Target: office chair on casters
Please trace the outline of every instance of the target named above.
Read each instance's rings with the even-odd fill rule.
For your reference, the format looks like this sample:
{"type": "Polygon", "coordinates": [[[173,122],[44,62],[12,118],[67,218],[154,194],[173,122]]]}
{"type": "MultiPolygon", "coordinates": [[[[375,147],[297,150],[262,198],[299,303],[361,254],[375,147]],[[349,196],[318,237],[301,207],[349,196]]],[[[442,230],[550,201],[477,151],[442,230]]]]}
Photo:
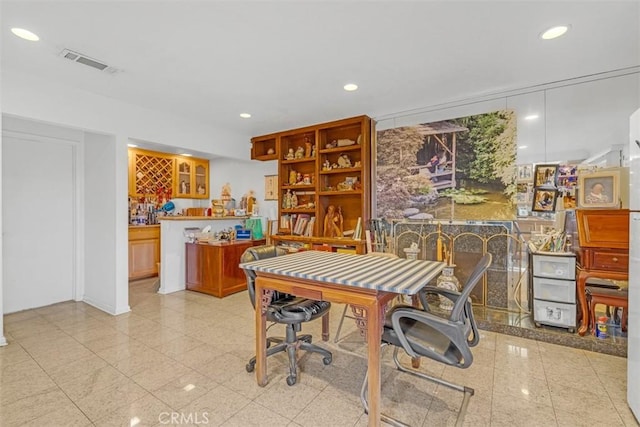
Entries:
{"type": "MultiPolygon", "coordinates": [[[[329,302],[306,299],[274,291],[273,297],[266,314],[267,321],[286,325],[286,334],[285,338],[267,337],[267,357],[280,352],[287,351],[289,362],[289,375],[286,380],[288,385],[294,385],[297,381],[297,348],[323,355],[323,365],[329,365],[332,361],[332,353],[312,343],[312,336],[308,334],[296,335],[301,329],[301,323],[314,320],[328,313],[331,306],[329,302]]],[[[264,245],[247,248],[241,258],[241,263],[259,260],[286,254],[286,250],[270,245],[264,245]]],[[[256,304],[255,285],[256,272],[250,270],[244,270],[247,280],[247,286],[250,299],[254,309],[256,304]]],[[[247,372],[254,372],[257,357],[252,357],[246,367],[247,372]]]]}
{"type": "MultiPolygon", "coordinates": [[[[451,383],[439,378],[432,377],[418,371],[402,366],[398,358],[398,352],[401,347],[412,359],[423,356],[448,365],[464,369],[469,367],[474,360],[470,348],[478,344],[479,337],[469,297],[472,291],[492,262],[492,254],[485,254],[475,268],[461,292],[457,292],[433,287],[425,288],[426,292],[442,295],[453,301],[454,305],[448,318],[438,316],[429,311],[425,298],[421,297],[423,308],[418,308],[400,305],[396,306],[387,314],[382,335],[382,347],[389,345],[394,346],[393,359],[398,370],[465,393],[457,419],[456,425],[461,427],[470,397],[475,393],[472,388],[451,383]]],[[[361,399],[366,413],[368,413],[368,404],[366,398],[368,376],[366,376],[361,391],[361,399]]],[[[402,422],[382,414],[381,419],[389,424],[397,426],[406,426],[402,422]]]]}

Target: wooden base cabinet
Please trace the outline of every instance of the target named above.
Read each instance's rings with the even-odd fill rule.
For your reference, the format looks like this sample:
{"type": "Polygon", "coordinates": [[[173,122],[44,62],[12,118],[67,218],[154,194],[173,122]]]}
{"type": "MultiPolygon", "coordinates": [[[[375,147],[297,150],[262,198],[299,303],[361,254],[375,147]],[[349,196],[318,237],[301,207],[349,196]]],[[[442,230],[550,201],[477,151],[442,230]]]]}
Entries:
{"type": "Polygon", "coordinates": [[[244,272],[238,267],[241,256],[247,248],[264,244],[264,240],[240,241],[212,245],[197,243],[186,243],[186,289],[204,293],[221,298],[246,289],[246,278],[244,272]]]}
{"type": "Polygon", "coordinates": [[[149,226],[129,227],[129,280],[134,280],[158,275],[158,264],[160,261],[160,228],[158,224],[154,226],[149,226]]]}

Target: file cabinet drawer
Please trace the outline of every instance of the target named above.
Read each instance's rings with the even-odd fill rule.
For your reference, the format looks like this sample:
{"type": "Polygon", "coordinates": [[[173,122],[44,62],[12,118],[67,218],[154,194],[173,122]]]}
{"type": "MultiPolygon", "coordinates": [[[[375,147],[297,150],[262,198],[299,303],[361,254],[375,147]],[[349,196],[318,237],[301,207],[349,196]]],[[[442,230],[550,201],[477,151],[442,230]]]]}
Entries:
{"type": "Polygon", "coordinates": [[[550,256],[533,254],[533,277],[544,277],[558,279],[575,280],[575,256],[550,256]]]}
{"type": "Polygon", "coordinates": [[[533,277],[534,294],[534,298],[550,301],[569,303],[575,303],[576,299],[576,294],[575,281],[551,279],[547,278],[533,277]]]}
{"type": "Polygon", "coordinates": [[[576,328],[576,305],[538,300],[534,300],[534,321],[539,323],[568,328],[576,328]]]}

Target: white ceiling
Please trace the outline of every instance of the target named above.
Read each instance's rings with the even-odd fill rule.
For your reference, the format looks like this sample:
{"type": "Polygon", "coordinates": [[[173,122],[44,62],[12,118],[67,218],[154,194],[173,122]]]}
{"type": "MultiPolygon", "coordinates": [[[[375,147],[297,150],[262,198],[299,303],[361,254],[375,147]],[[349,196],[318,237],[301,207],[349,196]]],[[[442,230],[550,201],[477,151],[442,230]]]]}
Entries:
{"type": "Polygon", "coordinates": [[[153,109],[162,110],[251,136],[361,114],[378,117],[453,100],[640,65],[639,3],[635,1],[550,1],[469,1],[375,1],[169,1],[22,1],[2,1],[2,68],[11,69],[153,109]],[[114,76],[58,57],[64,47],[75,50],[123,70],[114,76]],[[552,41],[542,41],[538,35],[549,26],[570,23],[571,31],[565,36],[552,41]],[[15,38],[9,31],[11,27],[24,27],[38,34],[42,41],[34,43],[15,38]],[[341,86],[350,81],[361,86],[357,92],[345,92],[341,86]],[[251,112],[252,119],[240,119],[240,112],[251,112]]]}

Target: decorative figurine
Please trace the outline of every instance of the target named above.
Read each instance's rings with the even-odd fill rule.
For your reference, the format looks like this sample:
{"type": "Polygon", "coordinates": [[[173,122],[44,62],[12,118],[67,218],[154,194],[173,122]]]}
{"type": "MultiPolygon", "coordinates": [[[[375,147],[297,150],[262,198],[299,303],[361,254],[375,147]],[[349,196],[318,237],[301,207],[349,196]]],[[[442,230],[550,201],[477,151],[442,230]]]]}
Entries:
{"type": "Polygon", "coordinates": [[[288,189],[283,198],[282,208],[285,209],[290,209],[291,207],[291,198],[292,196],[290,190],[289,191],[288,189]]]}
{"type": "Polygon", "coordinates": [[[267,154],[270,155],[274,154],[275,152],[274,148],[270,148],[267,150],[267,154]]]}
{"type": "Polygon", "coordinates": [[[305,152],[304,157],[308,158],[312,156],[312,145],[310,141],[309,141],[307,137],[305,143],[305,152]]]}
{"type": "Polygon", "coordinates": [[[293,148],[289,148],[288,152],[285,157],[286,160],[292,160],[296,157],[295,156],[293,148]]]}
{"type": "Polygon", "coordinates": [[[322,170],[326,171],[331,169],[331,167],[330,163],[328,159],[326,159],[323,164],[322,170]]]}
{"type": "Polygon", "coordinates": [[[303,177],[302,173],[298,172],[297,171],[296,178],[296,184],[301,185],[299,184],[303,184],[303,177]]]}
{"type": "Polygon", "coordinates": [[[329,205],[324,220],[324,237],[343,237],[343,232],[342,228],[343,226],[343,218],[340,206],[336,212],[335,205],[329,205]]]}
{"type": "Polygon", "coordinates": [[[294,157],[296,158],[294,159],[301,159],[304,157],[304,153],[305,153],[304,149],[302,146],[298,146],[300,147],[297,147],[294,157]]]}
{"type": "Polygon", "coordinates": [[[291,197],[290,200],[290,208],[296,208],[298,205],[298,198],[295,192],[294,192],[291,197]]]}
{"type": "Polygon", "coordinates": [[[231,189],[230,182],[229,184],[228,182],[224,184],[221,191],[221,198],[223,201],[227,201],[231,200],[231,189]]]}
{"type": "Polygon", "coordinates": [[[311,185],[311,178],[310,174],[304,174],[303,177],[303,184],[306,185],[311,185]]]}
{"type": "Polygon", "coordinates": [[[292,185],[296,184],[296,182],[297,174],[295,170],[291,170],[289,173],[289,184],[292,185]]]}
{"type": "Polygon", "coordinates": [[[342,154],[338,157],[337,161],[339,169],[340,168],[350,168],[351,166],[351,162],[349,158],[346,154],[342,154]]]}

